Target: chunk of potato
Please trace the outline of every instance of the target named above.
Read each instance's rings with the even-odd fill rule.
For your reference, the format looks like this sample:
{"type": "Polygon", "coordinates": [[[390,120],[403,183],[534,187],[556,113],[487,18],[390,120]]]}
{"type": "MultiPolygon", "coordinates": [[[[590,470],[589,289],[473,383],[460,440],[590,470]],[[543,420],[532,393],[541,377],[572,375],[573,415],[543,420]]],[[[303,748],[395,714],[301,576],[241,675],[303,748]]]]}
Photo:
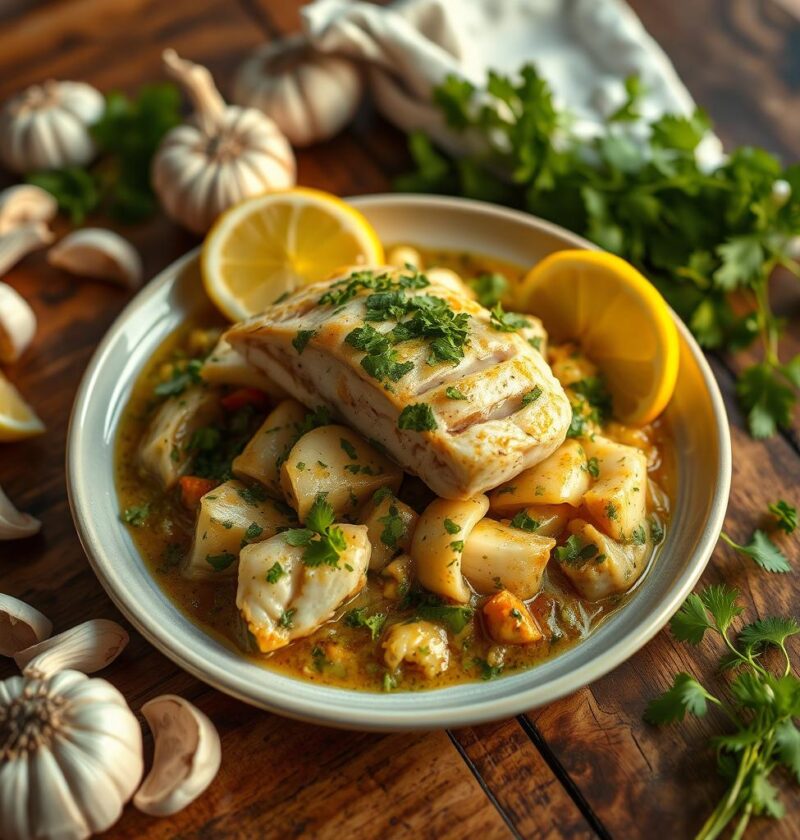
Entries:
{"type": "Polygon", "coordinates": [[[386,261],[388,265],[400,268],[404,268],[409,265],[419,270],[424,270],[424,265],[422,256],[417,249],[407,245],[399,245],[393,247],[387,252],[386,261]]]}
{"type": "Polygon", "coordinates": [[[540,641],[545,637],[534,621],[523,601],[506,589],[490,597],[482,607],[482,612],[486,631],[493,640],[500,644],[528,644],[540,641]]]}
{"type": "Polygon", "coordinates": [[[559,562],[561,569],[584,598],[593,601],[627,591],[638,580],[644,569],[652,545],[649,530],[643,526],[638,533],[642,542],[633,542],[623,545],[614,541],[585,520],[573,519],[568,526],[569,533],[576,536],[583,547],[592,546],[595,553],[587,552],[580,558],[559,562]]]}
{"type": "Polygon", "coordinates": [[[282,402],[270,413],[240,454],[232,461],[232,471],[237,477],[257,481],[265,486],[271,495],[283,500],[283,492],[280,482],[280,467],[282,459],[287,456],[298,435],[298,428],[308,412],[299,402],[290,399],[282,402]]]}
{"type": "Polygon", "coordinates": [[[300,519],[304,521],[317,496],[325,493],[327,502],[332,505],[337,519],[354,514],[379,488],[388,487],[396,493],[402,480],[402,470],[349,428],[337,425],[317,427],[300,438],[291,450],[281,469],[281,486],[289,503],[297,512],[300,519]]]}
{"type": "Polygon", "coordinates": [[[450,656],[446,630],[430,622],[421,620],[409,623],[394,624],[386,632],[382,643],[385,661],[390,670],[395,671],[403,662],[422,671],[430,680],[448,669],[450,656]]]}
{"type": "Polygon", "coordinates": [[[490,495],[492,513],[499,516],[510,516],[521,509],[533,505],[557,505],[566,503],[575,507],[579,506],[584,494],[589,488],[590,480],[584,448],[577,440],[569,439],[546,459],[493,490],[490,495]]]}
{"type": "Polygon", "coordinates": [[[230,480],[208,492],[201,499],[192,545],[182,568],[182,573],[186,578],[202,580],[236,577],[239,552],[244,545],[265,540],[275,535],[279,529],[290,527],[293,523],[284,513],[277,509],[271,500],[260,501],[250,488],[236,480],[230,480]]]}
{"type": "Polygon", "coordinates": [[[414,530],[419,517],[413,509],[398,499],[388,489],[376,493],[366,504],[359,517],[359,522],[367,526],[368,535],[372,548],[370,568],[374,570],[380,570],[398,553],[409,549],[414,530]]]}
{"type": "Polygon", "coordinates": [[[430,503],[421,516],[414,532],[410,553],[414,560],[418,581],[429,591],[461,603],[468,603],[471,592],[465,583],[461,569],[461,561],[463,550],[472,530],[488,511],[489,503],[485,494],[466,500],[455,500],[437,499],[430,503]]]}
{"type": "Polygon", "coordinates": [[[413,560],[409,554],[400,554],[386,565],[381,573],[384,580],[383,591],[384,597],[393,600],[399,600],[405,596],[410,588],[413,571],[413,560]]]}
{"type": "Polygon", "coordinates": [[[172,488],[186,469],[191,458],[189,446],[192,436],[197,429],[213,424],[221,414],[217,394],[202,385],[197,385],[185,390],[182,394],[167,398],[152,418],[140,445],[138,454],[141,466],[158,480],[164,489],[172,488]]]}
{"type": "Polygon", "coordinates": [[[555,540],[516,528],[485,517],[476,524],[467,538],[461,560],[461,571],[475,590],[482,594],[489,594],[501,589],[509,590],[513,595],[523,599],[532,598],[541,588],[542,577],[552,549],[555,545],[555,540]]]}
{"type": "Polygon", "coordinates": [[[591,518],[598,527],[615,540],[623,542],[631,539],[633,532],[643,521],[646,513],[647,481],[647,461],[645,453],[636,448],[617,443],[596,435],[592,440],[585,441],[584,447],[588,458],[597,458],[598,476],[584,495],[584,504],[591,518]]]}

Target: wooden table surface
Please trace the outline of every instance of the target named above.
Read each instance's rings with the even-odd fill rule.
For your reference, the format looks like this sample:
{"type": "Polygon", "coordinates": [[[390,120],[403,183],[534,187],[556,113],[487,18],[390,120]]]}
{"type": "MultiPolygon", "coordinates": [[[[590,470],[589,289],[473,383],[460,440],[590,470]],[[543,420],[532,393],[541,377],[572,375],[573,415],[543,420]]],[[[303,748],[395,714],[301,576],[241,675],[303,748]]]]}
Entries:
{"type": "MultiPolygon", "coordinates": [[[[136,709],[154,695],[173,691],[191,699],[216,722],[224,745],[221,771],[209,791],[172,819],[155,820],[129,807],[108,836],[122,838],[211,837],[612,837],[617,838],[686,837],[696,831],[723,791],[706,738],[719,721],[716,716],[657,731],[640,720],[647,700],[666,688],[677,670],[710,676],[716,659],[705,648],[689,652],[664,631],[615,672],[550,707],[493,724],[447,732],[377,735],[335,731],[282,719],[233,700],[189,676],[133,632],[129,648],[105,673],[136,709]]],[[[0,446],[0,483],[21,508],[42,518],[42,534],[25,541],[0,544],[1,590],[32,603],[50,617],[59,631],[91,617],[121,618],[92,573],[75,534],[68,507],[63,466],[66,429],[74,393],[93,350],[130,295],[100,283],[71,279],[49,268],[37,254],[11,272],[8,280],[32,302],[41,324],[34,346],[9,373],[48,425],[45,436],[20,444],[0,446]]],[[[87,80],[105,92],[116,87],[128,91],[160,77],[159,56],[167,45],[209,66],[227,93],[234,69],[247,49],[297,27],[297,0],[63,0],[52,2],[3,1],[0,6],[0,99],[47,77],[87,80]]],[[[632,4],[670,56],[696,99],[712,114],[725,144],[758,143],[790,160],[800,159],[800,24],[791,11],[798,4],[739,0],[637,0],[632,4]]],[[[764,443],[749,439],[734,401],[734,370],[748,359],[711,358],[731,416],[734,452],[733,488],[726,526],[734,538],[748,538],[765,503],[780,496],[797,502],[800,468],[797,429],[764,443]]],[[[390,190],[392,176],[408,166],[403,137],[366,107],[352,128],[333,141],[299,154],[299,182],[346,195],[390,190]]],[[[797,576],[767,576],[723,546],[718,548],[702,581],[724,581],[742,588],[750,620],[771,611],[800,615],[797,576]]],[[[161,217],[122,231],[140,249],[150,277],[196,243],[193,238],[161,217]]],[[[800,792],[783,784],[788,816],[781,822],[755,820],[749,837],[800,837],[800,792]]],[[[800,296],[788,283],[778,297],[781,311],[792,319],[786,348],[798,353],[800,296]]],[[[0,679],[15,673],[11,663],[2,663],[0,679]]],[[[798,549],[788,544],[784,548],[798,565],[798,549]]]]}

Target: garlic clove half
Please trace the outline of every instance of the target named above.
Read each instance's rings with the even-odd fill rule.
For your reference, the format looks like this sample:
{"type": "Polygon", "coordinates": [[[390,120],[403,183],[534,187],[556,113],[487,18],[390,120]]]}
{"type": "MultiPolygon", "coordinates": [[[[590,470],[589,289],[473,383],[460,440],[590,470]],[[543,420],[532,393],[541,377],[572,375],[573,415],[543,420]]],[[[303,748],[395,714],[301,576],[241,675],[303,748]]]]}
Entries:
{"type": "Polygon", "coordinates": [[[141,710],[154,736],[155,748],[152,767],[133,799],[134,805],[143,812],[153,816],[166,816],[176,813],[202,794],[217,774],[221,760],[221,748],[218,732],[207,716],[188,701],[176,695],[162,695],[146,703],[141,710]]]}
{"type": "Polygon", "coordinates": [[[12,287],[0,281],[0,363],[9,364],[15,362],[30,344],[36,331],[37,323],[34,311],[24,298],[12,287]]]}
{"type": "Polygon", "coordinates": [[[0,276],[5,274],[20,260],[29,253],[51,243],[54,238],[53,234],[43,222],[34,222],[21,225],[0,236],[0,276]]]}
{"type": "Polygon", "coordinates": [[[30,605],[14,597],[0,593],[0,655],[7,656],[14,656],[17,652],[36,644],[48,638],[52,631],[52,624],[47,617],[30,605]]]}
{"type": "Polygon", "coordinates": [[[63,671],[46,679],[15,676],[0,682],[0,821],[0,836],[8,840],[30,840],[34,838],[58,838],[62,840],[81,840],[109,828],[119,817],[125,804],[138,786],[143,770],[141,726],[119,691],[106,681],[73,671],[63,671]]]}
{"type": "Polygon", "coordinates": [[[59,634],[15,653],[14,658],[19,668],[28,676],[47,677],[62,670],[75,670],[89,675],[107,666],[117,658],[129,641],[128,633],[116,622],[104,619],[92,619],[59,634]]]}
{"type": "Polygon", "coordinates": [[[0,234],[5,233],[26,223],[39,222],[49,222],[56,216],[58,208],[57,201],[53,195],[40,187],[30,184],[19,184],[8,188],[0,192],[0,234]]]}
{"type": "Polygon", "coordinates": [[[86,277],[110,281],[129,288],[135,288],[142,284],[142,265],[138,252],[127,240],[112,231],[99,228],[86,228],[69,233],[47,252],[50,264],[76,275],[86,277]]]}
{"type": "Polygon", "coordinates": [[[4,492],[0,486],[0,541],[25,538],[37,534],[41,527],[41,522],[28,514],[19,512],[4,492]]]}

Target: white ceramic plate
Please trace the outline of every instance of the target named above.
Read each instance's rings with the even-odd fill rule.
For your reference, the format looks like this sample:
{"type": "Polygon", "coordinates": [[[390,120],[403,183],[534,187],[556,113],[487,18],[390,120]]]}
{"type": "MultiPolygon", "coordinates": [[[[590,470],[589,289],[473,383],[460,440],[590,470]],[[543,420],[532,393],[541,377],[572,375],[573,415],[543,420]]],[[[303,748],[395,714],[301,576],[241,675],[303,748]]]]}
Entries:
{"type": "MultiPolygon", "coordinates": [[[[70,501],[77,531],[98,578],[126,618],[159,650],[202,680],[249,703],[285,715],[336,726],[370,730],[393,730],[460,726],[506,717],[540,706],[575,691],[619,665],[657,633],[690,592],[705,567],[721,529],[728,498],[731,469],[729,427],[719,390],[699,347],[680,322],[681,358],[677,390],[667,411],[678,453],[678,487],[671,526],[657,561],[629,601],[582,643],[530,670],[488,682],[473,683],[424,692],[376,694],[320,686],[284,676],[253,664],[194,624],[171,603],[141,559],[126,528],[120,522],[113,470],[114,443],[119,420],[139,371],[164,338],[192,313],[208,305],[200,284],[196,249],[166,269],[131,301],[100,344],[84,376],[74,406],[68,438],[67,467],[70,501]]],[[[556,249],[593,246],[567,231],[521,213],[474,201],[426,196],[378,195],[350,200],[370,219],[384,243],[411,242],[430,247],[482,253],[529,266],[556,249]]]]}

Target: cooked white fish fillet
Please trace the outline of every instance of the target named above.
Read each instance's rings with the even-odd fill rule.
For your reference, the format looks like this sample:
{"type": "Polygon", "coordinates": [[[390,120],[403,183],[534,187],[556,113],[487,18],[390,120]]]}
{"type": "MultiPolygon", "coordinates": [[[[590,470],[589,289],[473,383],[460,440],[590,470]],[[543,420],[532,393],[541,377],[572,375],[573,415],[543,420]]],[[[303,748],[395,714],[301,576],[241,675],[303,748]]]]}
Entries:
{"type": "Polygon", "coordinates": [[[244,547],[240,552],[236,604],[261,652],[265,653],[285,646],[296,639],[310,635],[318,627],[332,617],[337,607],[357,594],[365,585],[370,556],[366,525],[340,525],[347,546],[340,554],[337,566],[328,565],[308,566],[303,561],[304,547],[289,545],[280,533],[262,542],[244,547]]]}
{"type": "Polygon", "coordinates": [[[545,458],[563,442],[572,416],[568,399],[543,357],[521,336],[474,301],[407,271],[380,268],[352,273],[341,279],[310,285],[256,317],[231,328],[224,338],[249,361],[308,407],[324,404],[364,435],[379,442],[407,470],[420,476],[440,497],[467,499],[508,479],[545,458]]]}

